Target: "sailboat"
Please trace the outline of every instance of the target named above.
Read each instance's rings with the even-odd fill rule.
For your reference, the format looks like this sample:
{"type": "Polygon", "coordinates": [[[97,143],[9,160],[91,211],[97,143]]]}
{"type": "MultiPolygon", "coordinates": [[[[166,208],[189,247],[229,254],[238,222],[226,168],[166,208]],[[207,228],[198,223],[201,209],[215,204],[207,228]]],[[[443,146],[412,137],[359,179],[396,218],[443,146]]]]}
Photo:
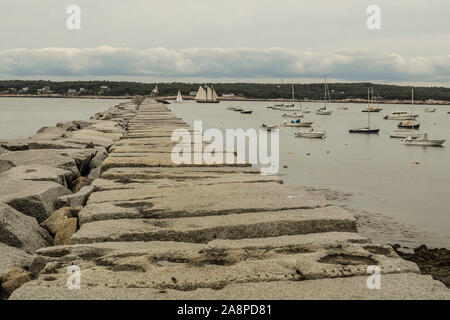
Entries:
{"type": "MultiPolygon", "coordinates": [[[[447,140],[434,140],[428,139],[428,137],[427,133],[425,133],[420,137],[416,138],[412,136],[414,133],[414,126],[412,126],[411,129],[411,135],[402,140],[401,141],[402,144],[407,145],[428,146],[436,146],[440,147],[447,140]]],[[[412,104],[414,107],[414,92],[412,89],[412,104]]]]}
{"type": "MultiPolygon", "coordinates": [[[[364,128],[351,129],[350,128],[349,133],[354,133],[373,134],[378,134],[380,130],[379,128],[377,129],[371,128],[370,116],[371,112],[368,112],[368,126],[364,128]]],[[[373,104],[373,90],[372,93],[372,100],[370,100],[370,89],[368,89],[368,109],[370,108],[370,103],[369,101],[372,101],[372,106],[373,104]]]]}
{"type": "Polygon", "coordinates": [[[294,84],[292,80],[292,104],[287,104],[280,108],[279,110],[282,111],[301,111],[301,109],[299,108],[295,108],[295,101],[294,84]]]}
{"type": "Polygon", "coordinates": [[[325,102],[325,106],[316,110],[316,114],[321,115],[331,115],[332,113],[332,111],[331,110],[327,110],[327,101],[330,96],[328,87],[326,79],[326,75],[325,77],[325,84],[324,88],[325,92],[324,100],[325,98],[324,104],[325,102]],[[328,99],[327,97],[328,95],[328,99]]]}
{"type": "Polygon", "coordinates": [[[379,106],[379,105],[375,107],[373,105],[374,99],[374,95],[373,88],[371,88],[371,94],[372,98],[370,107],[369,105],[369,103],[367,108],[362,110],[362,112],[379,112],[384,109],[379,106]]]}
{"type": "Polygon", "coordinates": [[[218,98],[217,94],[213,88],[206,85],[204,89],[203,86],[199,86],[199,89],[195,97],[196,102],[201,103],[218,103],[221,101],[218,98]]]}
{"type": "Polygon", "coordinates": [[[177,97],[175,102],[178,103],[182,103],[183,101],[182,97],[181,92],[179,89],[178,92],[177,97]]]}

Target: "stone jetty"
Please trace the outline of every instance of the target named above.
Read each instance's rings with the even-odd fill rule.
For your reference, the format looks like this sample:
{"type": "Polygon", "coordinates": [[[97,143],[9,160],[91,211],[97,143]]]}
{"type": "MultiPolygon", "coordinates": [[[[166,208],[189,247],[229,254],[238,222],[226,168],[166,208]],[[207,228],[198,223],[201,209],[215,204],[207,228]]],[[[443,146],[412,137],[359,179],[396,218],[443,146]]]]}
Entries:
{"type": "Polygon", "coordinates": [[[0,151],[0,209],[4,224],[0,218],[0,277],[6,278],[5,290],[10,299],[311,299],[450,299],[450,291],[441,283],[420,273],[417,265],[400,258],[390,246],[374,244],[357,233],[355,219],[347,210],[331,205],[325,198],[302,187],[284,184],[279,176],[265,176],[249,165],[175,165],[171,160],[171,133],[178,128],[193,129],[169,110],[168,106],[146,99],[135,103],[126,103],[115,107],[89,121],[65,123],[53,128],[45,128],[29,139],[3,142],[0,151]],[[367,266],[377,266],[381,271],[381,289],[368,289],[367,266]],[[80,289],[68,289],[69,266],[77,266],[80,271],[80,289]],[[15,278],[19,285],[11,285],[15,278]]]}

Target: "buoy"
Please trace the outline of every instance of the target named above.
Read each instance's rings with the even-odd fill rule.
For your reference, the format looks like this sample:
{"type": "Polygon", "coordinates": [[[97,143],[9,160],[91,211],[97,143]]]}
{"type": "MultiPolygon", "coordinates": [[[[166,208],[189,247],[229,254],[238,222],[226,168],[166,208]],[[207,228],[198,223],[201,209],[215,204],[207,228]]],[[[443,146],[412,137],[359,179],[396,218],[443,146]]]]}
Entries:
{"type": "Polygon", "coordinates": [[[325,152],[328,154],[331,152],[328,150],[325,152]]]}
{"type": "Polygon", "coordinates": [[[305,154],[308,155],[310,155],[310,153],[305,154]]]}
{"type": "Polygon", "coordinates": [[[285,169],[289,167],[286,165],[283,166],[284,170],[285,169]]]}

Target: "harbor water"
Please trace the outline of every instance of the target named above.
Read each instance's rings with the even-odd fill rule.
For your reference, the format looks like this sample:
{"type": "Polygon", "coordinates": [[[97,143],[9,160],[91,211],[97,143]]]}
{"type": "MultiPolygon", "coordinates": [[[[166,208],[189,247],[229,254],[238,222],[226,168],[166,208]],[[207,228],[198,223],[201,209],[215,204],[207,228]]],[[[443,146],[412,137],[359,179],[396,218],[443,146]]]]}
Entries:
{"type": "MultiPolygon", "coordinates": [[[[293,137],[298,128],[280,127],[280,173],[285,183],[295,184],[317,189],[335,204],[347,207],[358,217],[358,228],[361,233],[379,243],[398,243],[411,248],[423,244],[432,247],[450,247],[450,114],[450,106],[437,106],[436,113],[424,113],[425,106],[397,105],[381,105],[384,109],[379,113],[371,113],[371,125],[381,129],[379,135],[349,134],[349,129],[367,126],[368,114],[360,111],[367,106],[363,104],[352,104],[332,103],[329,107],[333,112],[331,116],[317,115],[313,112],[323,104],[305,102],[304,106],[313,111],[305,116],[304,121],[313,121],[315,129],[326,130],[326,139],[309,139],[293,137]],[[443,147],[430,147],[406,146],[400,143],[400,139],[391,139],[388,134],[396,129],[398,121],[382,120],[383,116],[398,110],[419,113],[420,131],[428,132],[430,139],[448,139],[443,147]],[[348,107],[348,110],[338,110],[342,107],[348,107]]],[[[281,115],[286,112],[267,109],[273,102],[222,102],[218,104],[199,104],[192,101],[185,101],[180,104],[171,104],[171,109],[192,126],[195,120],[203,120],[203,130],[214,128],[224,130],[230,128],[258,128],[263,124],[279,124],[285,120],[281,115]],[[233,104],[253,109],[253,113],[248,115],[228,110],[233,104]]]]}

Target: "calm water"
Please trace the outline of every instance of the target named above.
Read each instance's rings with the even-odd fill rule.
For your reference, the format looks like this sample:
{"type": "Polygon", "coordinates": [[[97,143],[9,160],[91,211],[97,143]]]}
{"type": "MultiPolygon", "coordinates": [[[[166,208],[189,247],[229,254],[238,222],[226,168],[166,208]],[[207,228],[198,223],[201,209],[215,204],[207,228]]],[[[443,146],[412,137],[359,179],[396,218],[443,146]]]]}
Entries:
{"type": "Polygon", "coordinates": [[[4,139],[25,138],[36,133],[42,126],[55,126],[57,122],[75,120],[86,120],[96,113],[104,111],[109,107],[120,103],[126,100],[106,99],[77,99],[55,98],[0,98],[0,139],[4,139]]]}
{"type": "MultiPolygon", "coordinates": [[[[450,114],[450,106],[437,107],[436,113],[423,113],[424,106],[396,105],[383,105],[384,110],[377,114],[371,113],[372,124],[382,129],[379,135],[367,135],[349,134],[347,129],[367,126],[367,113],[360,112],[366,105],[358,104],[332,104],[333,115],[329,116],[314,115],[314,111],[320,104],[304,103],[313,112],[304,118],[313,121],[317,128],[327,131],[327,139],[302,139],[294,137],[295,128],[280,128],[280,172],[285,182],[328,190],[323,192],[334,197],[334,203],[347,206],[358,216],[360,232],[378,242],[387,243],[400,243],[407,246],[413,246],[424,243],[430,246],[439,246],[450,247],[450,114]],[[428,132],[430,138],[449,139],[442,148],[403,146],[398,139],[391,139],[387,134],[396,128],[397,121],[382,120],[383,116],[395,110],[413,111],[420,115],[421,129],[428,132]],[[336,110],[340,106],[347,106],[349,110],[336,110]]],[[[223,130],[227,128],[258,128],[262,123],[271,124],[279,124],[285,119],[280,116],[285,112],[266,109],[270,102],[222,102],[218,104],[200,104],[186,101],[181,104],[174,104],[170,106],[175,113],[192,125],[194,120],[203,120],[203,129],[216,128],[223,130]],[[231,105],[239,105],[252,108],[254,112],[250,115],[245,115],[225,109],[231,105]]]]}

